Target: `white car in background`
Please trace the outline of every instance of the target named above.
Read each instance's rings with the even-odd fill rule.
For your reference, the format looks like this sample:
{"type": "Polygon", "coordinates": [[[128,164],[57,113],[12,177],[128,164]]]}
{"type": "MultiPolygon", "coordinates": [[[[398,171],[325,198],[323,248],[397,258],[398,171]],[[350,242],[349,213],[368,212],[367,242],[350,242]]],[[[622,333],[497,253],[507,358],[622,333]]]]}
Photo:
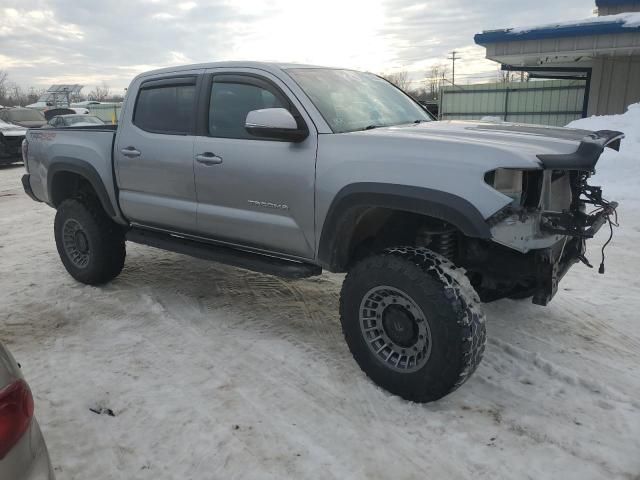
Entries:
{"type": "Polygon", "coordinates": [[[76,111],[74,112],[78,114],[88,115],[90,114],[90,110],[86,108],[80,107],[70,107],[70,110],[76,111]]]}

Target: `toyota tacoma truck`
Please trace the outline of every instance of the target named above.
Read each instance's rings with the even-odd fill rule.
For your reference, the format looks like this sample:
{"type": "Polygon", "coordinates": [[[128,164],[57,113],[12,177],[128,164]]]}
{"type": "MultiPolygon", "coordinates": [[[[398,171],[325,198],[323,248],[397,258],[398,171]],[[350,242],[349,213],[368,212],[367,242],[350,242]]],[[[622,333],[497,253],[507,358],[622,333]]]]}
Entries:
{"type": "Polygon", "coordinates": [[[584,245],[605,223],[614,226],[616,203],[604,200],[601,189],[588,183],[604,147],[619,148],[623,133],[482,122],[436,121],[412,98],[377,75],[350,70],[286,64],[224,62],[169,68],[141,74],[129,86],[118,126],[29,129],[23,145],[26,194],[57,209],[54,232],[58,253],[68,273],[81,283],[99,285],[114,279],[125,266],[126,240],[260,272],[295,279],[318,275],[324,270],[347,274],[341,290],[340,316],[344,337],[357,363],[375,383],[406,399],[421,402],[437,400],[463,384],[477,368],[485,348],[485,319],[479,303],[507,297],[532,298],[535,304],[546,305],[556,293],[559,281],[576,261],[588,264],[584,245]]]}

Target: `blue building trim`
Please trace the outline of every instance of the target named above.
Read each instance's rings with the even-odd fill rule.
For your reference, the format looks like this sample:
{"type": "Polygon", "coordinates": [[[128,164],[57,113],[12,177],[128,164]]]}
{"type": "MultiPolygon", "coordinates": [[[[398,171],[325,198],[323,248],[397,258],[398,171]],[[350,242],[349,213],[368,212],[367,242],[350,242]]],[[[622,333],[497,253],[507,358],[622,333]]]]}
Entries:
{"type": "MultiPolygon", "coordinates": [[[[487,31],[475,35],[474,40],[477,45],[484,45],[501,42],[514,41],[536,40],[572,37],[640,32],[640,26],[626,27],[622,20],[616,20],[582,24],[568,25],[552,27],[533,28],[529,30],[515,32],[511,29],[487,31]]],[[[628,5],[630,0],[625,0],[628,5]]]]}
{"type": "Polygon", "coordinates": [[[611,7],[615,6],[634,5],[640,5],[640,0],[596,0],[596,7],[611,7]]]}

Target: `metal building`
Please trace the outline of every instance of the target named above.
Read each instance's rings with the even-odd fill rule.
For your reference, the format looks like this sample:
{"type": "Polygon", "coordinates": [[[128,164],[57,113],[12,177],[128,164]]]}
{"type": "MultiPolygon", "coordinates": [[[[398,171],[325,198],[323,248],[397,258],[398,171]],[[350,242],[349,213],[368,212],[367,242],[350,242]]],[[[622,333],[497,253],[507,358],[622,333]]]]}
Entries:
{"type": "Polygon", "coordinates": [[[465,120],[477,120],[489,117],[509,122],[539,124],[554,126],[563,126],[584,116],[585,84],[580,80],[549,80],[532,82],[506,82],[446,87],[441,90],[439,114],[442,120],[460,119],[465,120]]]}
{"type": "Polygon", "coordinates": [[[504,70],[529,72],[531,78],[584,80],[585,89],[585,115],[599,115],[623,113],[630,104],[640,102],[640,0],[596,0],[598,16],[576,21],[551,24],[527,28],[509,28],[501,30],[485,31],[475,36],[475,43],[486,47],[486,57],[502,64],[504,70]]]}

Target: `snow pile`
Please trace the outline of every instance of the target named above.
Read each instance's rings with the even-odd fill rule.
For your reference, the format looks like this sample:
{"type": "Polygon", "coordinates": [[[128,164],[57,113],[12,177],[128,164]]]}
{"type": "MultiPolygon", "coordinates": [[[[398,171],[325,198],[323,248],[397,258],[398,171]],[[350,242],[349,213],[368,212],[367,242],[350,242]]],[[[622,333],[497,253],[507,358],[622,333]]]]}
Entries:
{"type": "Polygon", "coordinates": [[[624,132],[626,137],[622,140],[620,152],[607,148],[602,155],[597,167],[597,175],[591,183],[602,184],[605,188],[604,192],[609,197],[618,201],[624,200],[636,202],[640,201],[637,191],[640,178],[640,103],[629,106],[627,112],[621,115],[597,116],[577,120],[570,123],[567,127],[594,131],[601,130],[614,130],[624,132]]]}

